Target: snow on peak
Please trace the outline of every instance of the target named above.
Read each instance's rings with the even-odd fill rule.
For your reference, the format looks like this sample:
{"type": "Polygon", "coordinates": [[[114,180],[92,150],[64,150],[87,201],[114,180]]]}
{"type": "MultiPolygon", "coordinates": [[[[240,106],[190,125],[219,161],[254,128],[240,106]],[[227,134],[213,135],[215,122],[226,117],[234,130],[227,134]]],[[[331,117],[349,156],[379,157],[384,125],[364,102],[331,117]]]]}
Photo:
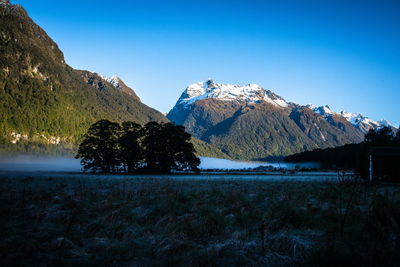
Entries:
{"type": "Polygon", "coordinates": [[[352,113],[344,111],[341,111],[340,114],[342,116],[353,125],[358,128],[362,130],[367,131],[370,129],[378,129],[384,127],[396,128],[388,121],[383,119],[378,121],[375,121],[359,113],[352,113]]]}
{"type": "Polygon", "coordinates": [[[104,80],[108,82],[114,86],[115,88],[119,88],[121,87],[120,84],[121,80],[118,76],[114,75],[110,77],[109,77],[102,75],[99,74],[100,77],[104,80]]]}
{"type": "Polygon", "coordinates": [[[352,113],[343,111],[339,114],[342,116],[347,119],[350,123],[357,127],[366,129],[369,128],[373,128],[375,129],[383,126],[385,126],[380,124],[380,123],[366,117],[359,113],[352,113]]]}
{"type": "Polygon", "coordinates": [[[229,84],[216,83],[211,79],[201,82],[199,82],[189,85],[185,90],[178,101],[178,103],[187,106],[192,104],[197,101],[202,99],[211,98],[226,101],[233,101],[249,103],[258,103],[262,101],[268,102],[276,106],[283,107],[287,107],[289,104],[282,98],[256,84],[250,84],[242,86],[229,84]]]}
{"type": "Polygon", "coordinates": [[[364,131],[368,131],[370,129],[377,129],[385,126],[390,127],[394,127],[389,121],[383,120],[375,121],[359,113],[353,113],[342,111],[339,113],[332,111],[328,105],[318,107],[311,104],[305,105],[316,113],[319,114],[329,121],[333,115],[338,115],[344,117],[348,121],[354,126],[364,131]]]}
{"type": "Polygon", "coordinates": [[[377,123],[381,125],[381,127],[391,127],[395,128],[395,127],[390,121],[383,119],[380,120],[379,119],[377,123]]]}
{"type": "Polygon", "coordinates": [[[336,112],[332,111],[328,105],[318,107],[311,104],[308,104],[307,107],[314,111],[314,112],[319,114],[323,116],[330,115],[338,114],[336,112]]]}

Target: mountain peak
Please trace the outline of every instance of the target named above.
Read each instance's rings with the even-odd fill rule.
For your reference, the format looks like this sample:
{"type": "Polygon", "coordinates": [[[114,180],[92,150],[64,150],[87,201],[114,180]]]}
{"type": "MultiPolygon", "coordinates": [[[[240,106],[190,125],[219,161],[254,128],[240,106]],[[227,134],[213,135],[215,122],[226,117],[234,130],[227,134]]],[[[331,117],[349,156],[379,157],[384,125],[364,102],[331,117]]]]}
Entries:
{"type": "Polygon", "coordinates": [[[344,111],[341,111],[340,114],[342,116],[355,126],[366,131],[372,128],[375,129],[384,126],[377,122],[359,113],[352,113],[344,111]]]}
{"type": "Polygon", "coordinates": [[[102,80],[107,82],[117,89],[118,89],[123,92],[132,96],[133,96],[139,100],[141,99],[136,95],[136,94],[133,89],[128,86],[123,82],[121,78],[116,75],[114,75],[110,77],[94,72],[91,72],[94,74],[99,76],[102,80]]]}
{"type": "Polygon", "coordinates": [[[249,84],[243,86],[239,85],[216,83],[211,79],[207,79],[206,81],[194,83],[188,86],[183,93],[177,103],[177,104],[187,106],[192,104],[200,100],[209,98],[216,99],[223,101],[234,101],[247,104],[252,103],[259,103],[264,101],[280,107],[287,107],[288,103],[282,98],[270,91],[264,89],[260,86],[256,84],[249,84]]]}
{"type": "Polygon", "coordinates": [[[334,115],[339,115],[339,114],[333,111],[328,105],[322,106],[316,106],[312,104],[307,104],[306,107],[307,107],[316,113],[326,118],[328,118],[334,115]]]}
{"type": "Polygon", "coordinates": [[[391,127],[395,128],[395,127],[390,121],[383,119],[379,120],[376,122],[379,123],[383,128],[383,126],[387,127],[391,127]]]}
{"type": "Polygon", "coordinates": [[[334,111],[327,105],[318,107],[312,104],[305,105],[306,106],[329,121],[333,115],[337,115],[343,117],[354,126],[366,133],[370,129],[377,129],[385,126],[387,127],[396,128],[388,121],[383,119],[378,121],[375,121],[359,113],[353,113],[342,111],[338,113],[334,111]]]}
{"type": "Polygon", "coordinates": [[[323,106],[322,106],[314,108],[314,110],[315,112],[320,114],[321,115],[333,115],[337,113],[333,111],[332,111],[330,107],[327,105],[323,106]]]}
{"type": "Polygon", "coordinates": [[[114,75],[110,77],[109,77],[99,74],[100,77],[104,80],[105,80],[111,84],[116,88],[120,88],[121,86],[121,82],[122,82],[120,78],[118,76],[114,75]]]}

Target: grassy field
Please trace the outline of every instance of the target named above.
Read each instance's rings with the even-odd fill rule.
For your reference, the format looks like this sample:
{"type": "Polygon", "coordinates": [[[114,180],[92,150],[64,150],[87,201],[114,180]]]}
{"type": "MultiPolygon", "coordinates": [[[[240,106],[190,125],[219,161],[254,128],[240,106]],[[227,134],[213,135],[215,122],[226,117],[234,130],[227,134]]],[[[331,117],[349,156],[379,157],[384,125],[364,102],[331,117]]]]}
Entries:
{"type": "Polygon", "coordinates": [[[223,180],[195,180],[152,178],[105,179],[33,177],[9,178],[3,175],[0,179],[0,266],[153,266],[165,265],[204,266],[387,266],[398,266],[400,257],[400,188],[392,185],[368,185],[350,182],[326,182],[223,180]]]}

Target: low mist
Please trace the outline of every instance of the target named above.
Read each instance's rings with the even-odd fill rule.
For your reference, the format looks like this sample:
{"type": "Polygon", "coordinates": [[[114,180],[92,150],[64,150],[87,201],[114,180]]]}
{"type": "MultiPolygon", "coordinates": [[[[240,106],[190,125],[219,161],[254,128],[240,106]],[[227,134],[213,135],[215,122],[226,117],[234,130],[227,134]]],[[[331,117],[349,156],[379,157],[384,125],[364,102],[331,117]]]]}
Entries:
{"type": "Polygon", "coordinates": [[[77,172],[81,171],[80,160],[72,158],[64,157],[50,157],[30,156],[24,155],[7,157],[2,155],[0,158],[0,171],[46,171],[69,172],[77,172]]]}
{"type": "MultiPolygon", "coordinates": [[[[77,159],[66,157],[54,157],[21,155],[19,156],[0,156],[0,171],[42,171],[65,172],[79,172],[83,170],[79,159],[77,159]]],[[[314,168],[319,166],[314,163],[303,163],[299,164],[287,163],[249,162],[251,161],[237,161],[217,158],[205,157],[200,157],[201,161],[199,168],[202,169],[221,169],[226,170],[255,168],[259,166],[271,166],[277,168],[293,169],[297,166],[308,168],[314,168]]]]}
{"type": "Polygon", "coordinates": [[[286,162],[278,163],[280,162],[275,163],[248,161],[238,161],[225,159],[205,157],[201,157],[201,163],[199,167],[202,169],[222,169],[226,170],[237,169],[241,169],[256,168],[260,166],[271,166],[275,168],[294,169],[298,166],[304,168],[318,168],[320,164],[316,163],[284,163],[286,162]]]}

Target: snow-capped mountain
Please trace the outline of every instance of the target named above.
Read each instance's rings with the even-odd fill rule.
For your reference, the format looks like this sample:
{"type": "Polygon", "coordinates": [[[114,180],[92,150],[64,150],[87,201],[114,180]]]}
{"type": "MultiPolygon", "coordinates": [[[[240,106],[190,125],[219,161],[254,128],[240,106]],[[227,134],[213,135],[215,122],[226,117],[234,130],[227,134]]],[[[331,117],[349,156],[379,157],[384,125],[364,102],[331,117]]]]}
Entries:
{"type": "Polygon", "coordinates": [[[378,129],[382,127],[386,127],[395,128],[389,121],[383,119],[378,121],[375,121],[359,113],[352,113],[344,111],[338,112],[333,111],[328,105],[318,107],[308,103],[307,107],[311,109],[316,113],[322,115],[326,120],[330,121],[333,115],[345,117],[344,118],[348,121],[354,126],[359,129],[363,132],[367,132],[371,129],[378,129]]]}
{"type": "Polygon", "coordinates": [[[337,146],[349,143],[362,142],[364,134],[341,116],[333,116],[334,112],[328,107],[317,108],[319,113],[315,112],[304,106],[289,102],[274,93],[255,84],[239,85],[216,83],[209,79],[203,82],[198,82],[187,86],[174,107],[166,116],[174,123],[185,126],[187,131],[195,137],[212,144],[218,147],[233,158],[242,159],[258,159],[270,156],[285,155],[311,149],[337,146]],[[333,114],[330,120],[324,117],[333,114]]]}
{"type": "Polygon", "coordinates": [[[269,90],[267,90],[256,84],[239,85],[216,83],[209,79],[202,82],[198,82],[187,86],[174,107],[166,116],[174,123],[185,126],[186,130],[194,136],[219,148],[233,158],[242,159],[260,159],[269,156],[281,156],[296,153],[300,151],[339,146],[351,143],[358,143],[364,140],[365,133],[370,129],[390,124],[386,121],[376,122],[362,115],[343,112],[335,112],[328,106],[301,105],[288,101],[269,90]]]}
{"type": "Polygon", "coordinates": [[[262,102],[260,101],[265,101],[279,107],[288,107],[290,103],[287,102],[281,97],[268,90],[264,89],[256,84],[250,84],[242,86],[229,84],[215,83],[210,79],[203,82],[199,82],[189,85],[178,100],[177,104],[187,106],[199,100],[210,98],[226,101],[231,101],[249,104],[262,102]]]}
{"type": "MultiPolygon", "coordinates": [[[[278,107],[286,108],[300,106],[296,104],[287,102],[286,100],[272,92],[263,88],[257,84],[239,85],[215,83],[210,78],[208,80],[192,84],[187,87],[179,99],[176,105],[187,107],[197,101],[208,98],[226,101],[250,104],[256,104],[264,101],[278,107]]],[[[351,113],[343,111],[339,112],[333,111],[328,105],[322,106],[316,106],[311,104],[305,105],[318,114],[324,117],[327,121],[331,121],[333,116],[342,116],[353,125],[358,128],[363,132],[367,132],[371,128],[375,129],[386,126],[390,127],[394,127],[389,121],[385,120],[375,121],[359,113],[351,113]]],[[[117,89],[118,77],[114,76],[110,78],[105,77],[111,84],[116,84],[117,89]]]]}

